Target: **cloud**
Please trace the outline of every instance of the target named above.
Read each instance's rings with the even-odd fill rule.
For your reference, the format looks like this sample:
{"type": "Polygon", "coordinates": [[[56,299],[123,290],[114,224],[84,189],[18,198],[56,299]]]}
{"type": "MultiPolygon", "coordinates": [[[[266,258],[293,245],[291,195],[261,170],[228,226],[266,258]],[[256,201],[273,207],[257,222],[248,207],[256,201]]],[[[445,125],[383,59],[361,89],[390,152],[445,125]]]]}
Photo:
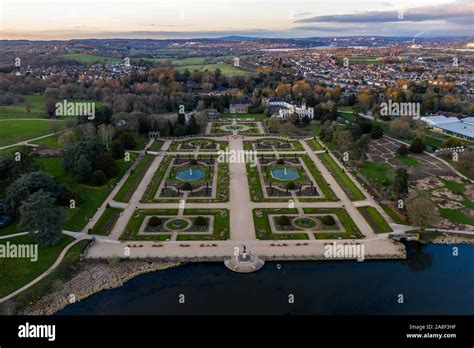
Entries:
{"type": "Polygon", "coordinates": [[[469,0],[458,0],[453,3],[434,6],[429,6],[403,10],[403,19],[399,19],[399,10],[379,11],[368,11],[360,13],[337,15],[318,16],[304,19],[296,20],[295,23],[387,23],[403,21],[414,22],[439,21],[447,21],[455,23],[459,20],[465,22],[467,17],[471,17],[471,25],[474,12],[473,3],[469,0]]]}

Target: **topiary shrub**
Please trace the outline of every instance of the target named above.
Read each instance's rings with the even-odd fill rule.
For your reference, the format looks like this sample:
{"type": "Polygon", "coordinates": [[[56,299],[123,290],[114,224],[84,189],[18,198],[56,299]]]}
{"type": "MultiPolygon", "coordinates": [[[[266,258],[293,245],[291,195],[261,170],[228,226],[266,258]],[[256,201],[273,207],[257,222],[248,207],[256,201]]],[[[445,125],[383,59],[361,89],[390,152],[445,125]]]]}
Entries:
{"type": "Polygon", "coordinates": [[[107,178],[106,174],[101,170],[97,170],[92,173],[90,181],[90,184],[96,186],[100,186],[106,183],[108,179],[107,178]]]}
{"type": "Polygon", "coordinates": [[[194,221],[194,224],[197,226],[201,226],[199,227],[206,226],[208,223],[207,219],[202,216],[198,216],[194,221]]]}
{"type": "Polygon", "coordinates": [[[287,185],[287,189],[289,190],[293,190],[297,188],[295,183],[291,181],[291,183],[290,181],[287,185]]]}
{"type": "Polygon", "coordinates": [[[183,190],[188,191],[192,190],[192,186],[189,182],[187,182],[185,183],[181,186],[182,191],[183,190]]]}
{"type": "Polygon", "coordinates": [[[277,164],[282,165],[286,162],[281,158],[277,160],[277,164]]]}
{"type": "Polygon", "coordinates": [[[198,163],[196,159],[191,159],[190,162],[191,165],[197,165],[198,163]]]}
{"type": "Polygon", "coordinates": [[[152,216],[149,220],[148,225],[152,227],[156,227],[161,225],[162,222],[160,218],[156,216],[152,216]]]}
{"type": "Polygon", "coordinates": [[[334,225],[335,223],[335,219],[333,217],[329,215],[326,215],[322,217],[321,220],[324,223],[322,224],[329,225],[334,225]]]}
{"type": "Polygon", "coordinates": [[[397,153],[401,156],[405,156],[409,154],[409,149],[407,145],[403,144],[398,148],[397,153]]]}
{"type": "Polygon", "coordinates": [[[291,221],[289,217],[285,215],[284,215],[277,217],[277,224],[283,226],[289,226],[291,223],[291,221]]]}

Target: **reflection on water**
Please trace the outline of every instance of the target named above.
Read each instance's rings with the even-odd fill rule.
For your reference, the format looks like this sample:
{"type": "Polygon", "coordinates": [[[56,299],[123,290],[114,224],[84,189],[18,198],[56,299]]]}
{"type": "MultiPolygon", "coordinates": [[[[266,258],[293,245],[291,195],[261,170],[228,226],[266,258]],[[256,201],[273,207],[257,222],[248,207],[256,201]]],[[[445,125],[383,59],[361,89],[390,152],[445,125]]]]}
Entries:
{"type": "Polygon", "coordinates": [[[160,314],[164,315],[185,314],[265,314],[269,315],[292,314],[474,314],[474,246],[459,245],[459,256],[453,256],[451,245],[426,245],[410,244],[407,249],[408,260],[365,261],[361,262],[343,261],[296,262],[276,263],[268,262],[260,271],[250,274],[239,274],[231,272],[221,263],[195,263],[164,271],[143,275],[130,281],[120,288],[104,291],[78,303],[69,306],[59,314],[160,314]],[[178,298],[183,293],[186,298],[186,304],[178,304],[178,298]],[[399,293],[404,295],[405,303],[400,305],[397,301],[399,293]],[[288,304],[289,293],[295,295],[295,304],[288,304]]]}

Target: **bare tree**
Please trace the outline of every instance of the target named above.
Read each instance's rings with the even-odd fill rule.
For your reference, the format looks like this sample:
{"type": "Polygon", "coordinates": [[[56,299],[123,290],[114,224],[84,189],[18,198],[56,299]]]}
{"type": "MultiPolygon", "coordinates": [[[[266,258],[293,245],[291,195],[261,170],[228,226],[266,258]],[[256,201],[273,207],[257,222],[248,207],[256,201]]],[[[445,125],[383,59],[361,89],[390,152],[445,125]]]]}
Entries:
{"type": "Polygon", "coordinates": [[[412,197],[408,200],[406,205],[407,213],[410,222],[414,224],[419,227],[422,232],[428,227],[434,225],[439,218],[436,206],[429,198],[429,197],[422,193],[421,193],[416,196],[412,197]]]}

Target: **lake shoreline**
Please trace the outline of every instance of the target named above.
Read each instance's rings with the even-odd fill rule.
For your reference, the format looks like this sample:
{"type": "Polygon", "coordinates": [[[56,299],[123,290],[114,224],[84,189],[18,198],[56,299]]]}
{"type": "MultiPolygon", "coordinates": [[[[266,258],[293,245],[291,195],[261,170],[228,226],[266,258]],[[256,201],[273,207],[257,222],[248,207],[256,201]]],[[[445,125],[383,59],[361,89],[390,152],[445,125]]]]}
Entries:
{"type": "Polygon", "coordinates": [[[182,263],[174,262],[170,262],[138,260],[132,260],[128,261],[119,261],[111,263],[107,262],[92,262],[63,286],[60,290],[47,295],[18,313],[20,315],[52,315],[63,309],[70,304],[78,302],[104,290],[116,288],[123,286],[126,282],[140,275],[144,274],[168,269],[180,266],[182,263]]]}

